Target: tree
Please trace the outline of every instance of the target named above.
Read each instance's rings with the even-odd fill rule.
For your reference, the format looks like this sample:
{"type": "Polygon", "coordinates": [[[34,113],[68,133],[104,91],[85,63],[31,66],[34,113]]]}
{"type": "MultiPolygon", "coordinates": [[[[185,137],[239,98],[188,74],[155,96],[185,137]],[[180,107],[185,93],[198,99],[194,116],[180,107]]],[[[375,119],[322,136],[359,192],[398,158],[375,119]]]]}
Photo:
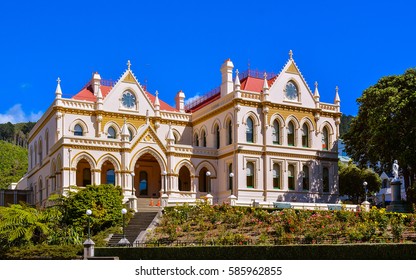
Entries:
{"type": "Polygon", "coordinates": [[[346,195],[350,197],[355,203],[359,203],[359,198],[365,196],[365,189],[363,185],[364,182],[367,182],[367,189],[368,193],[373,193],[379,191],[381,186],[381,180],[379,176],[372,170],[368,168],[360,169],[354,163],[345,164],[338,162],[339,172],[339,191],[341,196],[346,195]]]}
{"type": "Polygon", "coordinates": [[[62,216],[60,212],[53,208],[51,208],[44,210],[39,209],[26,205],[15,204],[8,207],[0,207],[0,239],[7,242],[1,242],[2,247],[21,245],[38,244],[46,241],[47,237],[59,222],[62,216]]]}
{"type": "Polygon", "coordinates": [[[342,138],[349,129],[352,121],[354,117],[350,115],[348,115],[342,114],[340,122],[340,128],[339,126],[340,134],[340,138],[342,138]]]}
{"type": "Polygon", "coordinates": [[[0,189],[4,189],[8,187],[11,183],[19,181],[24,175],[27,171],[28,165],[28,154],[27,149],[22,148],[6,142],[0,140],[0,189]]]}
{"type": "Polygon", "coordinates": [[[383,77],[374,85],[365,90],[360,98],[356,99],[359,105],[359,111],[357,117],[353,119],[350,129],[344,136],[344,140],[347,153],[361,166],[365,166],[369,165],[378,171],[391,171],[391,167],[394,160],[397,159],[404,177],[406,190],[413,182],[416,169],[416,109],[416,69],[409,69],[402,75],[383,77]]]}
{"type": "Polygon", "coordinates": [[[93,234],[113,226],[119,225],[122,219],[121,212],[123,198],[121,188],[110,185],[93,185],[91,186],[87,186],[86,188],[70,194],[68,198],[63,198],[62,210],[64,217],[63,222],[67,225],[72,226],[77,229],[78,232],[82,232],[86,230],[86,225],[87,217],[85,213],[87,209],[92,210],[91,221],[91,230],[93,234]]]}

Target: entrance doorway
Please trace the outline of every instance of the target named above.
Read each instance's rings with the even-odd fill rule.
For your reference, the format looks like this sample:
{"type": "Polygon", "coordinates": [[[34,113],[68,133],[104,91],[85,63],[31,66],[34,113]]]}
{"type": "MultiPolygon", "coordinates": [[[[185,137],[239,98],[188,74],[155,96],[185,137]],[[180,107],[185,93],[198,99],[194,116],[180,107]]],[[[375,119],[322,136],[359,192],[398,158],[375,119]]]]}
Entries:
{"type": "Polygon", "coordinates": [[[161,170],[159,164],[154,156],[149,153],[146,153],[139,158],[136,162],[134,168],[134,172],[136,175],[134,178],[134,185],[135,193],[137,197],[154,197],[158,198],[160,196],[161,184],[161,170]]]}

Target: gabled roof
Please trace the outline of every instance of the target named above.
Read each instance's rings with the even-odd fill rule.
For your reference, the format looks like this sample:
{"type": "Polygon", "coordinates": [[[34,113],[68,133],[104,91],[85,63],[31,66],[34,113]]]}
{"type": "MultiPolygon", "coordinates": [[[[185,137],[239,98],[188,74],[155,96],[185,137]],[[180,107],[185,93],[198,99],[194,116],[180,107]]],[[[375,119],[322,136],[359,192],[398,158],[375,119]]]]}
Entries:
{"type": "MultiPolygon", "coordinates": [[[[89,83],[75,95],[71,99],[80,100],[94,102],[96,102],[97,97],[94,95],[93,90],[91,83],[89,83]]],[[[101,80],[101,84],[100,87],[102,95],[104,100],[114,86],[114,82],[111,81],[101,80]]],[[[178,110],[165,102],[161,100],[159,100],[160,104],[160,110],[165,111],[169,111],[178,112],[178,110]]],[[[155,101],[155,96],[149,92],[145,91],[146,95],[149,99],[152,104],[153,106],[155,101]]]]}
{"type": "MultiPolygon", "coordinates": [[[[248,77],[243,79],[240,81],[241,85],[241,90],[243,90],[257,92],[259,93],[263,91],[263,87],[264,79],[262,78],[260,78],[248,76],[248,77]]],[[[274,76],[274,77],[270,79],[266,82],[268,82],[269,89],[270,88],[272,84],[273,84],[277,77],[278,76],[274,76]]]]}

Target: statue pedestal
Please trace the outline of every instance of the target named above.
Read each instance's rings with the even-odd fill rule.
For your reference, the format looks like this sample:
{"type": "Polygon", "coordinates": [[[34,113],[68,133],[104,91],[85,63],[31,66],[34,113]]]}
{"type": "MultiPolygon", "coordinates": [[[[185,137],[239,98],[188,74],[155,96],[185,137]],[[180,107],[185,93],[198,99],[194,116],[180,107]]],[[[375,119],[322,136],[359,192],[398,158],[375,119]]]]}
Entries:
{"type": "Polygon", "coordinates": [[[409,212],[408,210],[408,206],[402,201],[401,200],[401,182],[397,180],[394,180],[390,182],[391,192],[391,203],[386,208],[387,212],[397,212],[404,213],[409,212]]]}

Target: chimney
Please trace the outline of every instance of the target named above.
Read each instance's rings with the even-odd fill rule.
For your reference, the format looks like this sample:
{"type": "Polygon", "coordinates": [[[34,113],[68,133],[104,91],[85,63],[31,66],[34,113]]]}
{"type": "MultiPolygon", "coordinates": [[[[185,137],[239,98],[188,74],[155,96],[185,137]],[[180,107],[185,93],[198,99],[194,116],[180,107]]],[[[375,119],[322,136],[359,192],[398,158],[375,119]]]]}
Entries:
{"type": "Polygon", "coordinates": [[[93,92],[95,96],[97,96],[100,86],[101,77],[100,76],[97,71],[93,75],[92,80],[93,92]]]}
{"type": "Polygon", "coordinates": [[[184,104],[185,96],[184,92],[181,89],[177,94],[175,98],[176,104],[176,109],[180,111],[181,112],[185,112],[184,104]]]}
{"type": "Polygon", "coordinates": [[[232,73],[234,66],[231,60],[227,59],[223,64],[220,69],[222,76],[221,93],[221,97],[225,96],[233,91],[234,85],[232,78],[232,73]]]}

